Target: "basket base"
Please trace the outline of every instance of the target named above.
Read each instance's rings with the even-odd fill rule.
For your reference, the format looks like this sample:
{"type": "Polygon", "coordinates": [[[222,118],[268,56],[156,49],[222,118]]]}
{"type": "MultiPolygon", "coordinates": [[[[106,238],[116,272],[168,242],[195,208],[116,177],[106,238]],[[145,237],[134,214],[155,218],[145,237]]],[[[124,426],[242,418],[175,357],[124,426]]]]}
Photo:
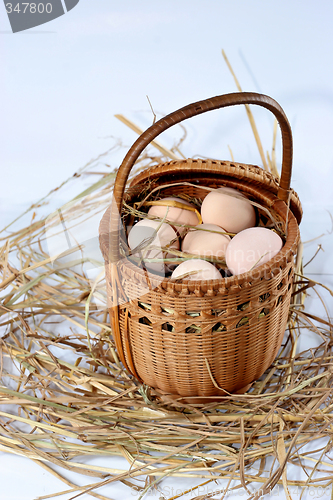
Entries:
{"type": "MultiPolygon", "coordinates": [[[[176,401],[180,403],[188,404],[193,405],[206,405],[210,403],[216,403],[225,401],[227,394],[218,396],[219,395],[209,396],[195,396],[189,397],[171,394],[161,392],[163,391],[158,391],[154,390],[156,396],[160,399],[165,403],[172,403],[176,401]]],[[[252,385],[251,383],[238,390],[232,393],[232,395],[243,394],[247,392],[252,385]]]]}

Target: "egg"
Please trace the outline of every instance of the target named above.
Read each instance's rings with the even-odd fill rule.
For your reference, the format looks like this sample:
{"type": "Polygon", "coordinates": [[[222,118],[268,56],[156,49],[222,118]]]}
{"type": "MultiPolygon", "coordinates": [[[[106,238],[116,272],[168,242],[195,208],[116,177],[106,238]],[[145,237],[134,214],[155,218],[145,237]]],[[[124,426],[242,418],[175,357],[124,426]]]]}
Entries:
{"type": "Polygon", "coordinates": [[[223,230],[219,226],[212,224],[205,224],[205,223],[197,226],[189,231],[184,237],[182,245],[182,251],[188,253],[206,257],[212,256],[220,259],[224,259],[226,249],[230,241],[230,236],[223,234],[223,230]],[[214,232],[208,232],[210,231],[216,231],[214,232]]]}
{"type": "Polygon", "coordinates": [[[143,219],[133,225],[128,236],[128,244],[131,250],[135,250],[141,244],[140,250],[135,254],[138,258],[144,255],[144,263],[147,268],[153,271],[164,273],[165,269],[170,270],[174,267],[166,262],[166,266],[163,262],[148,262],[147,259],[159,259],[176,257],[173,254],[161,251],[161,247],[171,246],[169,247],[178,250],[180,246],[178,237],[175,231],[169,224],[147,219],[143,219]],[[149,250],[145,253],[147,246],[154,246],[158,248],[149,250]],[[152,238],[154,239],[150,242],[147,241],[152,238]]]}
{"type": "Polygon", "coordinates": [[[184,279],[189,280],[205,280],[222,279],[221,275],[217,269],[214,265],[204,260],[200,259],[191,259],[183,262],[175,268],[171,276],[171,279],[176,279],[188,273],[194,273],[184,277],[184,279]]]}
{"type": "Polygon", "coordinates": [[[243,230],[234,236],[230,242],[226,250],[226,263],[228,268],[232,274],[237,275],[247,272],[267,262],[275,256],[281,249],[283,245],[283,241],[279,235],[273,231],[269,229],[261,227],[256,227],[243,230]]]}
{"type": "MultiPolygon", "coordinates": [[[[181,208],[170,206],[168,207],[164,205],[154,205],[150,207],[148,213],[149,215],[158,217],[162,219],[165,217],[170,222],[174,222],[178,224],[175,227],[179,234],[182,235],[186,232],[187,228],[185,227],[181,227],[181,225],[187,225],[196,226],[201,222],[196,212],[189,210],[181,208]]],[[[179,198],[173,197],[167,197],[161,200],[161,201],[165,202],[170,201],[174,201],[179,202],[193,209],[197,208],[192,204],[179,198]]]]}
{"type": "Polygon", "coordinates": [[[246,197],[239,191],[235,189],[226,187],[222,187],[212,191],[204,198],[201,209],[201,214],[203,222],[217,225],[223,228],[226,232],[237,233],[247,228],[255,226],[256,222],[256,213],[254,208],[246,197]]]}

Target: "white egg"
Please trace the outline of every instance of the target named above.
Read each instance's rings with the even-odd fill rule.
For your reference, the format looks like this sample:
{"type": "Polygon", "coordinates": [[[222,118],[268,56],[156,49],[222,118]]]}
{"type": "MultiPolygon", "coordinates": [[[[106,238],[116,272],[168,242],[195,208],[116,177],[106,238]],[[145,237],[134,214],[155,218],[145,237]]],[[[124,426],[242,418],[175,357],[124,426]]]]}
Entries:
{"type": "Polygon", "coordinates": [[[281,249],[283,245],[283,241],[279,235],[273,231],[269,229],[261,227],[256,227],[243,230],[234,236],[228,246],[226,252],[226,263],[228,268],[235,276],[249,271],[256,267],[261,265],[267,262],[275,256],[281,249]]]}
{"type": "Polygon", "coordinates": [[[214,265],[204,260],[200,259],[191,259],[183,262],[175,268],[171,276],[171,279],[181,278],[185,274],[183,279],[188,280],[207,280],[222,279],[221,275],[217,269],[214,265]],[[187,276],[186,275],[188,273],[192,273],[187,276]]]}
{"type": "Polygon", "coordinates": [[[179,249],[179,241],[176,233],[170,225],[166,223],[161,223],[158,221],[146,219],[142,219],[133,226],[130,231],[128,237],[128,244],[131,250],[135,250],[140,244],[140,250],[134,254],[138,257],[144,256],[144,262],[146,267],[151,270],[163,273],[165,268],[170,269],[174,266],[166,264],[166,267],[163,262],[148,262],[148,259],[161,259],[175,257],[172,253],[162,252],[161,248],[170,245],[170,248],[179,249]],[[149,247],[154,247],[156,248],[149,249],[149,247]]]}
{"type": "MultiPolygon", "coordinates": [[[[169,207],[162,205],[154,205],[150,207],[148,213],[149,215],[158,217],[162,219],[165,217],[170,222],[176,222],[175,228],[181,236],[188,229],[185,227],[181,227],[181,225],[190,225],[195,226],[200,223],[198,216],[194,211],[176,207],[169,207]]],[[[192,208],[197,208],[192,204],[179,198],[173,197],[167,197],[162,200],[165,201],[176,201],[181,203],[192,208]]]]}
{"type": "Polygon", "coordinates": [[[219,226],[212,224],[200,224],[186,234],[183,240],[182,247],[182,251],[187,253],[194,254],[205,257],[213,256],[219,259],[224,259],[226,249],[230,241],[230,237],[222,232],[224,231],[219,226]],[[210,231],[216,231],[214,232],[208,232],[210,231]]]}
{"type": "Polygon", "coordinates": [[[215,224],[221,227],[227,232],[236,233],[247,228],[255,226],[256,222],[256,213],[254,208],[246,197],[239,191],[235,189],[226,187],[222,187],[212,191],[204,198],[201,209],[201,215],[204,223],[208,223],[215,224]]]}

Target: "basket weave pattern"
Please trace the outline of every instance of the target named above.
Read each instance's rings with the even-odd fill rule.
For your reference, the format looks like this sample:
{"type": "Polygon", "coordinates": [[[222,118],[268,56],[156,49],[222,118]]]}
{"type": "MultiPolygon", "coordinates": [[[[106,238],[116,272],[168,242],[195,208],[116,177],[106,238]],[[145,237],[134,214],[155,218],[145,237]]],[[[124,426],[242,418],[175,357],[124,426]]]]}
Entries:
{"type": "MultiPolygon", "coordinates": [[[[111,323],[118,353],[124,365],[136,378],[162,392],[184,396],[212,396],[240,390],[261,376],[273,361],[282,342],[288,317],[293,278],[294,258],[299,240],[298,224],[302,215],[301,205],[295,192],[289,189],[291,158],[289,154],[289,169],[283,165],[282,183],[257,166],[213,160],[184,160],[168,162],[140,173],[125,192],[125,183],[131,166],[142,148],[134,145],[123,162],[127,169],[120,187],[116,180],[114,202],[104,215],[100,227],[100,244],[105,260],[111,323]],[[120,253],[120,225],[114,233],[116,211],[121,208],[123,200],[130,205],[142,198],[142,193],[157,187],[156,198],[178,194],[203,199],[207,194],[206,186],[213,188],[224,186],[235,187],[269,211],[284,229],[286,235],[284,247],[271,261],[241,275],[208,281],[174,281],[167,278],[162,279],[137,267],[120,253]]],[[[288,162],[288,123],[283,115],[279,122],[283,129],[284,163],[288,162]]],[[[244,94],[243,102],[251,94],[244,94]]],[[[154,126],[158,135],[158,121],[154,126]]],[[[126,216],[121,220],[126,225],[126,216]]]]}
{"type": "MultiPolygon", "coordinates": [[[[147,384],[163,391],[186,396],[208,396],[222,393],[215,387],[212,377],[217,385],[229,392],[237,391],[259,377],[270,365],[274,359],[281,344],[287,319],[291,290],[290,282],[292,265],[290,263],[281,273],[270,280],[269,286],[264,282],[261,290],[248,288],[240,295],[238,289],[223,295],[209,296],[184,295],[184,291],[174,296],[162,289],[155,289],[151,294],[147,294],[140,300],[134,298],[127,307],[120,306],[120,324],[123,346],[128,339],[132,351],[125,350],[126,363],[130,364],[129,354],[134,357],[137,374],[147,384]],[[150,312],[143,310],[142,303],[149,304],[151,308],[150,312]],[[199,314],[195,317],[187,315],[190,312],[199,314]],[[174,327],[174,331],[168,331],[169,325],[174,327]],[[247,309],[241,310],[245,303],[247,309]]],[[[130,296],[132,290],[136,295],[137,291],[133,286],[126,288],[126,279],[124,289],[130,296]]]]}

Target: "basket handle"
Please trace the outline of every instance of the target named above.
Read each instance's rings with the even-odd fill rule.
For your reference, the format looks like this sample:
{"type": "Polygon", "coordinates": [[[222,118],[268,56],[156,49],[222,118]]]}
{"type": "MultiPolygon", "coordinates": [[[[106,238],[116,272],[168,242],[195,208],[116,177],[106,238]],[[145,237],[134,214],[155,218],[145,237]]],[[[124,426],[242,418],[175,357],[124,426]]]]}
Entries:
{"type": "Polygon", "coordinates": [[[280,126],[282,137],[282,167],[278,194],[278,198],[283,201],[287,202],[289,194],[292,166],[292,134],[289,122],[282,108],[275,100],[268,96],[261,94],[249,92],[238,92],[218,96],[210,98],[190,104],[160,119],[139,136],[127,153],[122,163],[119,168],[115,181],[112,207],[110,220],[113,238],[110,238],[109,256],[112,262],[116,262],[120,259],[119,250],[119,240],[120,218],[126,183],[131,170],[142,151],[161,133],[172,126],[182,121],[205,112],[212,110],[235,105],[255,104],[266,108],[274,114],[280,126]]]}

